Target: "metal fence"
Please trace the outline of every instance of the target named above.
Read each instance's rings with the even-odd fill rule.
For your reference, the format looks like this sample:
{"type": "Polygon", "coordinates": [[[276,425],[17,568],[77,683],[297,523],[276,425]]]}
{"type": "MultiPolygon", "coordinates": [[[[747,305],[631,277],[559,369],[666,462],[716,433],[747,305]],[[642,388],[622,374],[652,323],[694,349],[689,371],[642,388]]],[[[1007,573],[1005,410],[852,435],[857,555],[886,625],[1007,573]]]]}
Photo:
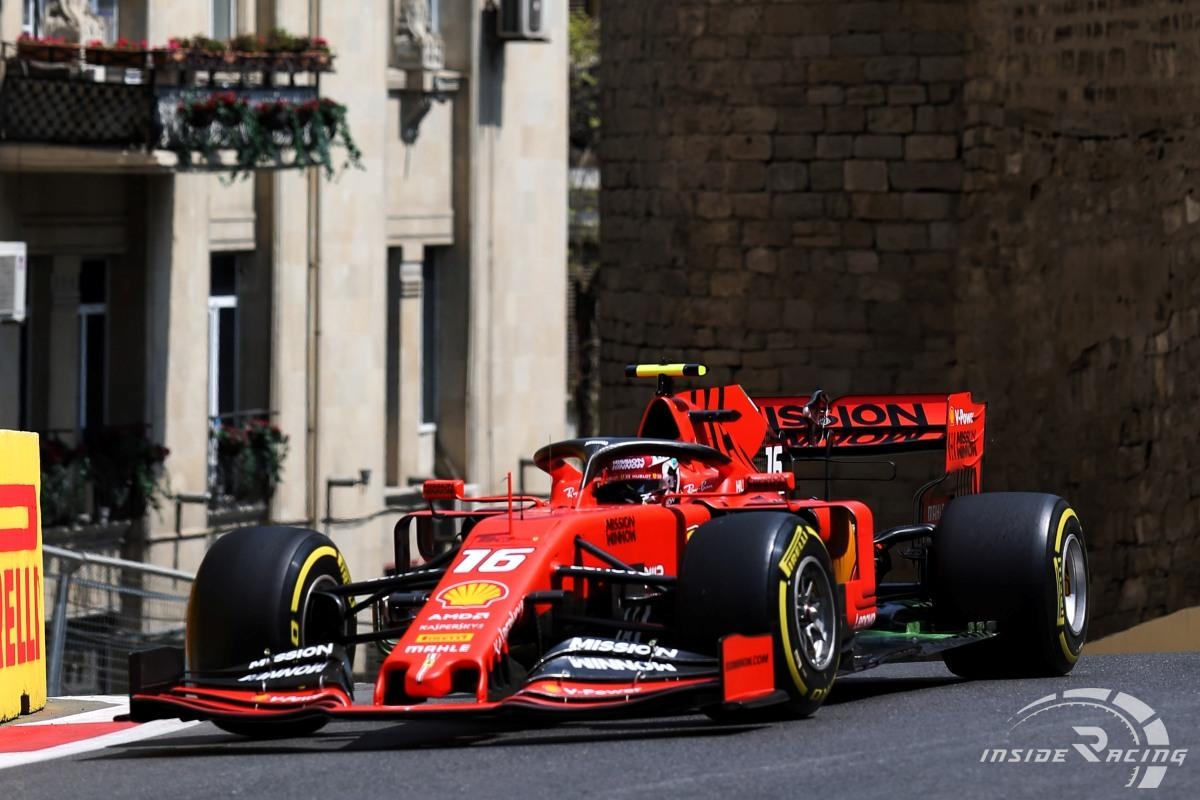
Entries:
{"type": "Polygon", "coordinates": [[[117,694],[127,692],[127,660],[131,651],[162,645],[183,646],[187,600],[194,574],[92,553],[80,553],[48,545],[44,547],[45,608],[51,612],[47,624],[47,685],[49,695],[117,694]]]}

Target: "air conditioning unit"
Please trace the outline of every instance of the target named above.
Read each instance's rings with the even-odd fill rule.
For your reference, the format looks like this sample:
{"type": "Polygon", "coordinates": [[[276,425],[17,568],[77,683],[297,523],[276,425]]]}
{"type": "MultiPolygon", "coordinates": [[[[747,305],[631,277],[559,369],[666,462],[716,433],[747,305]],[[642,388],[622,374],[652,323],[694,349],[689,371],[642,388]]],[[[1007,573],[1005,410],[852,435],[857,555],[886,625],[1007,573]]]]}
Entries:
{"type": "Polygon", "coordinates": [[[497,37],[504,40],[549,41],[548,23],[544,9],[547,0],[499,0],[497,19],[497,37]]]}
{"type": "Polygon", "coordinates": [[[26,315],[26,244],[22,242],[0,242],[0,322],[23,322],[26,315]]]}

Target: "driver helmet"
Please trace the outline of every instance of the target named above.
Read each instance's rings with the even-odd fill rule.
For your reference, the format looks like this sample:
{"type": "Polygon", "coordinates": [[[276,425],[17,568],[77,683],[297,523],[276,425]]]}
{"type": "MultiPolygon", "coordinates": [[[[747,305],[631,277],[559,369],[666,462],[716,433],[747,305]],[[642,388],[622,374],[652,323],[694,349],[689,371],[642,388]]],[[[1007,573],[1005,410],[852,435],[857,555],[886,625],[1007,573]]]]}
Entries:
{"type": "Polygon", "coordinates": [[[604,503],[619,503],[642,504],[656,502],[668,494],[677,492],[679,465],[678,459],[667,456],[628,456],[614,459],[601,473],[596,483],[595,494],[597,500],[604,503]]]}

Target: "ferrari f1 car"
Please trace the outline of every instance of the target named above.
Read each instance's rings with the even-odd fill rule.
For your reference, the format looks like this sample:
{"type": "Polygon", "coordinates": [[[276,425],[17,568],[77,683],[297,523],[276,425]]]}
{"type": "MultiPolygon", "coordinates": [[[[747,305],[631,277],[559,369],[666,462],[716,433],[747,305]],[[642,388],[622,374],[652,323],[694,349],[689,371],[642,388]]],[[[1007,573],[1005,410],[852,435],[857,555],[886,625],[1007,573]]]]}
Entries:
{"type": "Polygon", "coordinates": [[[430,480],[422,488],[429,507],[401,518],[394,529],[396,573],[356,583],[332,540],[312,530],[262,526],[232,531],[214,542],[198,570],[188,609],[186,650],[162,648],[131,656],[131,719],[208,719],[227,730],[257,737],[312,732],[330,720],[527,713],[569,715],[698,710],[718,719],[812,714],[828,696],[837,675],[889,662],[940,658],[959,676],[1064,675],[1077,663],[1088,625],[1088,568],[1083,531],[1076,513],[1059,496],[1030,493],[979,493],[986,407],[968,394],[752,398],[738,385],[675,391],[672,378],[705,374],[700,364],[630,366],[629,374],[659,380],[635,437],[580,438],[546,445],[533,458],[552,480],[548,499],[508,495],[467,498],[462,481],[430,480]],[[872,510],[859,500],[804,495],[795,489],[797,465],[835,465],[855,456],[887,457],[909,451],[941,452],[934,477],[915,491],[913,522],[876,531],[872,510]],[[355,702],[351,668],[353,648],[369,642],[384,650],[370,702],[355,702]]]}

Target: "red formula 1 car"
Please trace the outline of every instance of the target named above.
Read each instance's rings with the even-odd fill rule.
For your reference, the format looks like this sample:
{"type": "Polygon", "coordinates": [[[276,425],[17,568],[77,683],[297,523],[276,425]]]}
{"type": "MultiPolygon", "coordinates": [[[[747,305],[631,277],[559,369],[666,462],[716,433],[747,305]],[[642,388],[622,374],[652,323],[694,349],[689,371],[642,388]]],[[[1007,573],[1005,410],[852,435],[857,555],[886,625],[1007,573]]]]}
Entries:
{"type": "Polygon", "coordinates": [[[770,707],[775,714],[810,715],[828,695],[837,675],[887,662],[939,658],[959,675],[1064,674],[1071,670],[1085,640],[1088,616],[1087,556],[1079,519],[1063,499],[1040,493],[979,493],[985,408],[968,394],[751,398],[738,385],[674,392],[672,377],[704,375],[698,364],[632,366],[629,374],[658,379],[636,436],[574,439],[545,446],[533,458],[553,481],[549,499],[516,496],[464,498],[462,481],[429,481],[423,486],[429,509],[403,517],[394,528],[397,574],[354,583],[333,541],[314,531],[281,526],[230,532],[213,544],[197,573],[188,611],[187,652],[164,648],[131,657],[131,719],[208,719],[230,731],[266,737],[314,731],[330,719],[526,713],[595,714],[694,708],[726,720],[770,707]],[[826,497],[798,496],[794,469],[802,465],[827,470],[857,456],[888,456],[909,451],[945,452],[933,479],[916,489],[914,522],[880,531],[864,502],[826,497]],[[370,703],[354,702],[351,672],[352,649],[369,641],[385,651],[370,703]]]}

